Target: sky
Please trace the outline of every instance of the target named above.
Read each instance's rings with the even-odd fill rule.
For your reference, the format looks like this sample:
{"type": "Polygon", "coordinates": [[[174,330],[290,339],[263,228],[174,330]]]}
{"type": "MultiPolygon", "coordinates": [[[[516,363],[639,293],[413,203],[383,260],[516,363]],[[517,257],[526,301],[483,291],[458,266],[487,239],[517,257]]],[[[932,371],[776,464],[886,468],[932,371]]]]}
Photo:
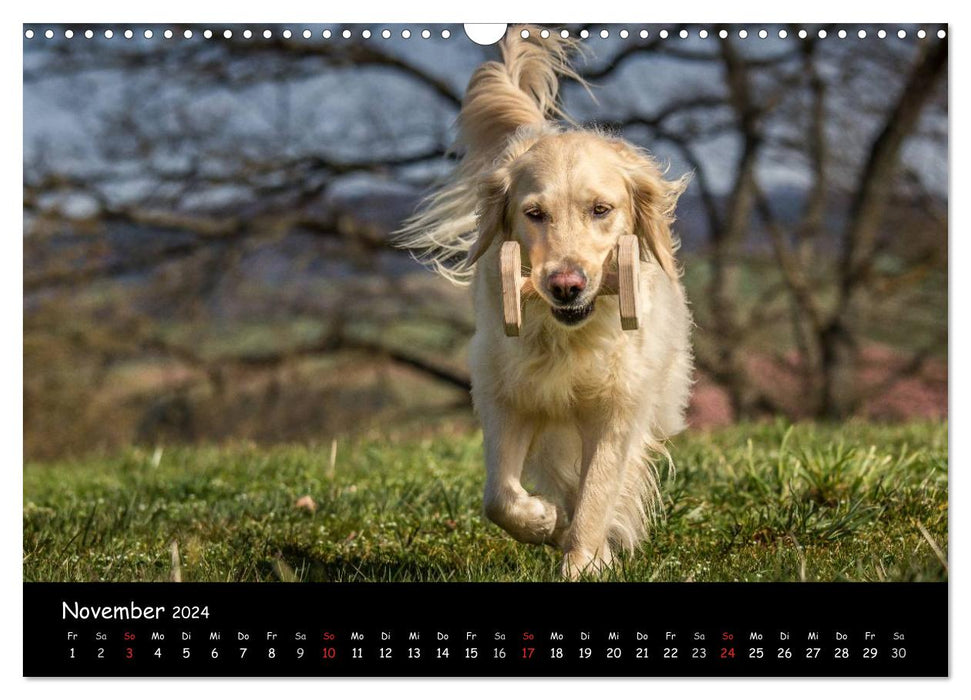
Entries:
{"type": "MultiPolygon", "coordinates": [[[[51,40],[40,36],[24,40],[24,71],[31,76],[24,89],[24,170],[29,173],[39,158],[57,170],[86,175],[108,168],[115,172],[113,196],[138,197],[154,186],[138,170],[143,153],[134,146],[136,130],[167,135],[151,156],[155,165],[177,169],[197,160],[215,168],[219,148],[268,160],[317,153],[344,160],[379,154],[418,153],[450,140],[455,106],[400,74],[376,68],[314,66],[312,58],[279,71],[275,78],[244,86],[238,71],[260,70],[265,58],[229,63],[221,53],[219,33],[206,40],[197,26],[192,39],[164,39],[159,25],[148,40],[140,30],[127,40],[118,28],[108,40],[99,26],[94,38],[64,38],[62,27],[51,40]],[[180,42],[209,43],[199,56],[228,66],[224,76],[197,81],[178,58],[180,42]],[[146,67],[117,71],[99,64],[78,74],[70,71],[72,56],[58,53],[67,47],[91,59],[141,54],[146,67]]],[[[578,121],[612,121],[636,114],[651,115],[673,100],[723,94],[725,88],[720,64],[653,54],[629,60],[609,78],[592,87],[594,98],[572,83],[563,88],[565,109],[578,121]]],[[[476,66],[498,52],[472,43],[458,26],[431,25],[431,38],[422,39],[419,26],[411,28],[411,39],[401,38],[402,26],[395,26],[388,40],[374,26],[369,43],[444,80],[459,94],[476,66]],[[448,39],[440,38],[443,28],[451,33],[448,39]]],[[[861,83],[830,99],[831,128],[843,154],[852,160],[871,138],[875,123],[863,111],[867,86],[887,80],[880,67],[861,64],[855,74],[840,63],[847,45],[832,35],[821,71],[838,71],[840,80],[861,83]],[[856,128],[858,138],[846,138],[856,128]]],[[[695,151],[715,190],[723,194],[730,188],[740,145],[732,134],[705,139],[695,151]]],[[[908,159],[937,193],[947,193],[947,148],[917,140],[908,146],[908,159]]],[[[639,38],[639,25],[623,40],[616,27],[607,28],[607,39],[596,28],[586,40],[587,66],[596,70],[633,41],[650,41],[660,29],[647,24],[648,39],[639,38]]],[[[805,187],[809,174],[800,158],[780,157],[761,161],[760,176],[767,187],[805,187]]],[[[791,52],[800,40],[791,35],[782,40],[773,26],[764,40],[752,34],[736,43],[747,57],[762,58],[791,52]]],[[[695,26],[684,39],[673,34],[665,40],[677,52],[717,52],[713,29],[704,40],[695,26]]],[[[676,150],[641,130],[630,133],[680,174],[689,168],[676,150]]],[[[293,42],[345,42],[338,26],[302,25],[293,28],[293,42]],[[312,38],[301,37],[306,27],[312,38]]],[[[870,42],[897,41],[895,46],[872,44],[880,54],[909,59],[915,41],[870,38],[870,42]]],[[[725,110],[706,110],[695,119],[696,129],[731,118],[725,110]]],[[[236,196],[231,186],[196,196],[213,201],[236,196]]],[[[428,168],[417,168],[403,174],[419,182],[428,179],[428,168]]],[[[893,96],[886,90],[868,99],[878,101],[893,96]]],[[[449,167],[445,163],[430,167],[434,171],[449,167]]],[[[236,42],[244,28],[235,27],[236,42]]],[[[352,26],[356,36],[363,26],[352,26]]]]}

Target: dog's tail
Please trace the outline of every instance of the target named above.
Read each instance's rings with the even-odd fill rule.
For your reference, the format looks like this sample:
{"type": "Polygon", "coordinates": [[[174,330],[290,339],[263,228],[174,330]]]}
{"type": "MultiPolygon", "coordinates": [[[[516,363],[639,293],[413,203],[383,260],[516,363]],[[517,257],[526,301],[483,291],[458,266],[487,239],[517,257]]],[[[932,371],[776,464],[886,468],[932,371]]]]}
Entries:
{"type": "Polygon", "coordinates": [[[467,156],[478,157],[494,155],[504,146],[505,140],[521,128],[542,125],[551,117],[568,119],[557,104],[560,76],[583,82],[570,65],[570,56],[580,48],[578,42],[549,31],[544,40],[539,27],[511,27],[501,44],[502,62],[487,62],[478,68],[470,80],[459,117],[459,140],[457,145],[466,149],[467,156]]]}
{"type": "Polygon", "coordinates": [[[578,42],[549,31],[544,39],[539,27],[510,27],[500,45],[502,61],[490,61],[479,67],[470,80],[458,119],[458,136],[453,148],[463,154],[462,161],[446,185],[423,201],[418,213],[393,234],[393,242],[397,247],[411,250],[416,259],[430,269],[457,284],[468,284],[472,275],[472,266],[467,264],[468,251],[476,237],[476,196],[480,175],[490,168],[511,137],[520,130],[532,127],[541,128],[552,118],[568,119],[557,103],[560,77],[568,77],[586,85],[570,66],[569,58],[579,47],[578,42]]]}

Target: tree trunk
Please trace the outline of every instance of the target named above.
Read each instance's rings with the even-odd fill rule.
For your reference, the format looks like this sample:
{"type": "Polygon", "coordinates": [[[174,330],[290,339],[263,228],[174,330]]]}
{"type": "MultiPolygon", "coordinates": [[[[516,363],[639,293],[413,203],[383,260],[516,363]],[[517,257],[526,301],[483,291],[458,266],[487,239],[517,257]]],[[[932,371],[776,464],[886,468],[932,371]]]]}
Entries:
{"type": "Polygon", "coordinates": [[[823,386],[821,411],[824,417],[835,419],[844,417],[856,408],[857,397],[849,391],[857,374],[857,346],[852,329],[857,327],[877,248],[877,235],[903,145],[916,126],[922,110],[929,99],[940,76],[946,72],[948,47],[946,39],[931,44],[922,50],[896,103],[871,147],[867,161],[860,175],[843,236],[842,253],[838,268],[839,283],[836,310],[821,334],[821,352],[823,360],[823,386]]]}

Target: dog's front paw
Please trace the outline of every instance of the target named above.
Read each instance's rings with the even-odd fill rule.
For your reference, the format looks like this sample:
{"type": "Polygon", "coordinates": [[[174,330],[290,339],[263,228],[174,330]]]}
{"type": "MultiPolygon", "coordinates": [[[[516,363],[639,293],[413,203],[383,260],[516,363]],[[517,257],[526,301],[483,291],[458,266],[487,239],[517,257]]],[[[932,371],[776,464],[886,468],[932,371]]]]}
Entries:
{"type": "Polygon", "coordinates": [[[524,500],[526,504],[524,515],[520,522],[520,531],[523,536],[522,541],[539,544],[552,542],[554,535],[557,531],[558,523],[563,519],[557,506],[543,498],[535,496],[531,496],[524,500]]]}
{"type": "Polygon", "coordinates": [[[554,504],[539,496],[523,496],[509,501],[496,499],[486,503],[485,512],[488,518],[504,529],[520,542],[535,544],[553,543],[556,535],[564,529],[565,517],[554,504]]]}
{"type": "Polygon", "coordinates": [[[562,576],[570,580],[577,580],[582,575],[598,575],[609,569],[612,563],[612,556],[609,548],[605,545],[600,551],[592,553],[588,550],[577,548],[567,551],[564,555],[561,567],[562,576]]]}

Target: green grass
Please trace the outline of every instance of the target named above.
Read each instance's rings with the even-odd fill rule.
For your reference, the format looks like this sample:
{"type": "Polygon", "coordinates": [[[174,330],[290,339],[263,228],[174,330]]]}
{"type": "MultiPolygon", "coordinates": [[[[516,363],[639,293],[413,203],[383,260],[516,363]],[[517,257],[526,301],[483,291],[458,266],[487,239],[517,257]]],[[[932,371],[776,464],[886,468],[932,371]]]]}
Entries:
{"type": "MultiPolygon", "coordinates": [[[[152,581],[172,578],[172,541],[178,545],[182,581],[345,580],[420,581],[439,580],[512,581],[557,580],[559,557],[552,548],[517,544],[480,515],[483,474],[480,436],[472,433],[425,440],[367,437],[339,444],[334,473],[330,473],[330,446],[168,448],[53,463],[27,463],[24,472],[24,576],[26,581],[152,581]],[[294,501],[308,493],[317,503],[316,513],[294,507],[294,501]]],[[[833,426],[773,424],[746,425],[709,433],[689,432],[671,445],[678,473],[664,478],[665,516],[641,550],[623,558],[607,578],[638,581],[939,580],[947,578],[947,424],[935,423],[883,426],[861,423],[833,426]]]]}

